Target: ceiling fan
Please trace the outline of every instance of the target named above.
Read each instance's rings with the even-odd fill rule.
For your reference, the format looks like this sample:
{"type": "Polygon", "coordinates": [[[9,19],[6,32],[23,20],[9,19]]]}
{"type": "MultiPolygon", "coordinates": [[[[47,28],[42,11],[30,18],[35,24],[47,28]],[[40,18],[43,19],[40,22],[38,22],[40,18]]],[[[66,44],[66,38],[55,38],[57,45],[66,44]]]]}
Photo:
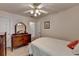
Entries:
{"type": "Polygon", "coordinates": [[[25,13],[29,13],[33,16],[36,17],[41,15],[42,14],[47,14],[48,12],[44,10],[40,9],[44,7],[44,6],[40,4],[42,3],[34,3],[27,6],[31,7],[29,8],[31,9],[24,12],[25,13]]]}

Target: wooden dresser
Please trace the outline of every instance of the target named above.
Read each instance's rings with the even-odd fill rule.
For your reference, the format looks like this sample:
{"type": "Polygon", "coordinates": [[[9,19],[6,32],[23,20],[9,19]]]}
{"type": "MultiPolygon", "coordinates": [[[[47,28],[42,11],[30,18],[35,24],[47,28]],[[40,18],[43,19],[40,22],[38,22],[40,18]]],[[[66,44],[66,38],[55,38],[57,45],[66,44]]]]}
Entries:
{"type": "Polygon", "coordinates": [[[31,34],[28,34],[26,30],[26,25],[22,22],[17,22],[19,23],[15,24],[15,34],[12,34],[12,35],[11,39],[12,37],[11,42],[12,52],[13,50],[13,49],[21,47],[27,45],[31,42],[31,34]]]}
{"type": "Polygon", "coordinates": [[[13,33],[11,42],[12,44],[12,50],[16,48],[21,47],[27,45],[29,45],[27,44],[31,42],[31,34],[24,33],[26,34],[14,34],[13,33]]]}

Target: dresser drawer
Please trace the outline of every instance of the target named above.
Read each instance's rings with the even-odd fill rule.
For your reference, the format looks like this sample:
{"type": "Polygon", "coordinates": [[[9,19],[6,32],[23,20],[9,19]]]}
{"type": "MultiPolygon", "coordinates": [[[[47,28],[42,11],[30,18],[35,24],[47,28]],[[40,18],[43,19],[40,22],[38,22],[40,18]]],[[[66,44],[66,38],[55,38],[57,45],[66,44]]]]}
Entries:
{"type": "Polygon", "coordinates": [[[28,44],[31,40],[31,35],[29,34],[23,34],[25,35],[21,34],[23,35],[13,35],[12,38],[12,48],[16,48],[21,47],[27,45],[28,45],[28,44]]]}

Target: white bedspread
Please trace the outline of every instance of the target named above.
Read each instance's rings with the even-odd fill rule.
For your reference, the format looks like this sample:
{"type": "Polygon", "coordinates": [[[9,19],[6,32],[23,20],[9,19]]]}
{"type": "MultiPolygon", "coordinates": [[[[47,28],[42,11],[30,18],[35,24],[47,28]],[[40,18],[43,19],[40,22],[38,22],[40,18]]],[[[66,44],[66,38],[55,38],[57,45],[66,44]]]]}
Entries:
{"type": "Polygon", "coordinates": [[[39,38],[34,41],[30,44],[31,51],[33,55],[38,56],[72,56],[73,54],[71,50],[67,47],[68,41],[62,40],[51,38],[45,37],[41,37],[43,38],[39,38]]]}

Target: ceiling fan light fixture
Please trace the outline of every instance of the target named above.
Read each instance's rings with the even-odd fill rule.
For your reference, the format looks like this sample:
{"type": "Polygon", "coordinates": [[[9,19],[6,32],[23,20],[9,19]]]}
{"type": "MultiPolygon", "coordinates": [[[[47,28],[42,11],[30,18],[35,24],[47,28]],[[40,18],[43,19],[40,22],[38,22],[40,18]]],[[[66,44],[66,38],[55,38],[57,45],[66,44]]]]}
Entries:
{"type": "Polygon", "coordinates": [[[32,10],[29,12],[32,14],[35,12],[32,10]]]}
{"type": "Polygon", "coordinates": [[[40,11],[38,14],[39,15],[41,15],[40,11]]]}
{"type": "Polygon", "coordinates": [[[35,13],[39,13],[39,10],[37,9],[36,8],[35,13]]]}
{"type": "Polygon", "coordinates": [[[27,14],[33,17],[38,17],[43,14],[47,14],[48,12],[44,10],[40,9],[44,6],[39,4],[41,3],[34,3],[27,6],[31,7],[31,9],[24,12],[25,13],[29,13],[27,14]]]}
{"type": "Polygon", "coordinates": [[[35,12],[34,16],[37,17],[37,14],[35,12]]]}

